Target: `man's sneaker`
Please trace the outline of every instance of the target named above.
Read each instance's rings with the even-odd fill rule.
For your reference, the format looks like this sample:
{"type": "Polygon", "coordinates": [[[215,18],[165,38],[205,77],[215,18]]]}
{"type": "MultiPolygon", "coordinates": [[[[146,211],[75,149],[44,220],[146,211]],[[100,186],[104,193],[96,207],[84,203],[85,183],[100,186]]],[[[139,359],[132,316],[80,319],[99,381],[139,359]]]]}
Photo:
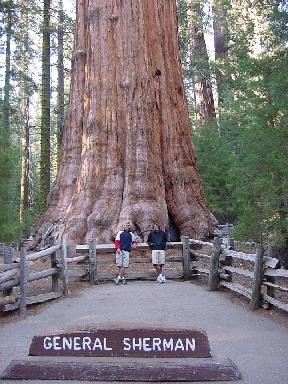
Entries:
{"type": "Polygon", "coordinates": [[[159,275],[157,279],[157,282],[161,284],[166,282],[166,279],[164,275],[160,274],[159,275]]]}
{"type": "Polygon", "coordinates": [[[114,282],[118,285],[122,283],[122,278],[118,276],[115,280],[114,278],[114,282]]]}
{"type": "Polygon", "coordinates": [[[122,284],[125,285],[127,284],[127,280],[124,278],[122,278],[122,284]]]}
{"type": "Polygon", "coordinates": [[[161,278],[161,283],[165,283],[166,282],[166,278],[163,274],[161,278]]]}

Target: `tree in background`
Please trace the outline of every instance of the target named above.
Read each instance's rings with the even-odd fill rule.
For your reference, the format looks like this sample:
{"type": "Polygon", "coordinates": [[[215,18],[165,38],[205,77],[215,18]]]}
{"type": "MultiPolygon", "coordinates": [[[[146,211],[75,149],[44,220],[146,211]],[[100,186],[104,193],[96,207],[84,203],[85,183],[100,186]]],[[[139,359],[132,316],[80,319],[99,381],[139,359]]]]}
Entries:
{"type": "Polygon", "coordinates": [[[190,60],[191,74],[193,81],[194,95],[196,115],[196,121],[198,125],[209,122],[210,121],[215,122],[216,117],[212,87],[211,77],[211,73],[207,50],[204,37],[203,18],[203,11],[201,1],[189,0],[187,11],[188,24],[190,52],[191,57],[190,60]]]}
{"type": "Polygon", "coordinates": [[[64,68],[64,19],[63,0],[58,0],[58,14],[57,37],[57,59],[58,57],[57,68],[58,73],[57,80],[57,141],[57,168],[59,168],[61,151],[62,139],[63,134],[64,116],[65,99],[64,90],[64,75],[65,77],[64,68]]]}
{"type": "Polygon", "coordinates": [[[4,94],[4,98],[2,106],[3,122],[5,124],[5,128],[3,127],[7,134],[8,141],[9,143],[11,112],[11,107],[10,103],[11,93],[11,43],[12,35],[13,15],[15,6],[12,0],[9,0],[3,4],[3,15],[5,18],[5,35],[6,39],[5,48],[5,77],[4,94]]]}
{"type": "Polygon", "coordinates": [[[209,61],[204,37],[203,14],[203,0],[178,0],[179,32],[180,54],[184,78],[184,82],[188,100],[190,99],[190,108],[191,116],[195,124],[200,126],[204,123],[211,120],[215,120],[216,117],[214,103],[211,78],[211,67],[209,61]],[[193,111],[195,111],[195,116],[193,116],[193,111]]]}
{"type": "MultiPolygon", "coordinates": [[[[229,62],[228,56],[230,32],[227,21],[232,2],[229,0],[211,0],[213,16],[214,45],[215,55],[215,63],[214,68],[217,87],[217,111],[219,123],[219,130],[228,128],[222,123],[222,111],[224,107],[224,100],[229,92],[230,86],[230,75],[227,69],[227,62],[229,62]]],[[[233,24],[232,20],[230,18],[230,24],[233,24]]]]}
{"type": "Polygon", "coordinates": [[[42,67],[41,90],[41,146],[40,169],[40,180],[39,203],[39,208],[41,214],[46,210],[47,199],[50,189],[50,139],[50,105],[51,107],[50,61],[51,48],[50,45],[50,0],[43,0],[43,13],[42,36],[42,67]]]}
{"type": "Polygon", "coordinates": [[[16,187],[17,187],[16,177],[17,173],[17,157],[15,147],[12,138],[12,133],[11,124],[13,113],[13,103],[11,95],[12,91],[11,78],[11,44],[13,33],[13,28],[15,21],[15,6],[14,1],[10,0],[1,3],[1,8],[2,24],[4,27],[2,31],[2,36],[5,40],[4,50],[5,54],[5,68],[4,99],[1,103],[0,108],[0,160],[1,164],[0,171],[0,241],[9,241],[13,240],[19,236],[19,221],[18,216],[17,193],[16,187]]]}
{"type": "MultiPolygon", "coordinates": [[[[41,47],[40,36],[42,3],[39,1],[23,0],[0,2],[0,10],[3,29],[1,29],[0,41],[2,48],[2,61],[5,53],[6,75],[2,73],[9,85],[4,87],[5,96],[0,106],[1,110],[1,152],[0,156],[1,162],[1,198],[0,204],[1,218],[0,241],[6,240],[19,239],[20,235],[19,218],[24,237],[30,234],[35,220],[38,214],[39,192],[40,133],[39,92],[39,86],[41,62],[40,57],[35,54],[41,47]],[[13,27],[9,29],[9,21],[13,27]]],[[[72,22],[63,11],[64,27],[64,40],[67,48],[64,57],[65,70],[68,76],[67,64],[71,50],[73,32],[71,28],[72,22]]],[[[66,80],[64,95],[64,108],[67,102],[67,87],[68,81],[66,80]]],[[[57,25],[55,8],[56,1],[52,9],[53,22],[57,25]]],[[[56,81],[57,75],[52,67],[52,84],[56,81]]],[[[51,104],[55,104],[55,91],[51,96],[51,104]]],[[[55,53],[51,50],[51,57],[55,63],[55,53]]],[[[51,140],[54,140],[54,129],[51,134],[51,140]]],[[[56,146],[54,146],[52,153],[56,152],[56,146]]],[[[54,156],[51,161],[54,167],[54,156]]]]}
{"type": "Polygon", "coordinates": [[[226,15],[226,25],[225,29],[229,31],[229,45],[224,63],[229,86],[223,96],[223,105],[220,123],[223,137],[229,144],[236,157],[235,166],[231,168],[230,174],[237,175],[233,184],[235,206],[238,218],[240,232],[245,238],[249,237],[259,240],[275,232],[280,233],[273,224],[279,223],[279,214],[276,209],[277,196],[282,195],[282,201],[286,200],[282,184],[287,178],[279,168],[287,162],[283,156],[286,143],[285,135],[286,129],[284,120],[281,116],[286,114],[283,102],[284,89],[288,85],[285,80],[284,69],[287,63],[285,57],[285,46],[275,34],[277,27],[275,9],[278,9],[277,16],[278,20],[286,16],[285,12],[280,12],[278,8],[280,2],[270,1],[261,2],[256,1],[252,3],[247,1],[239,3],[231,2],[226,15]],[[277,184],[276,179],[281,180],[277,193],[275,189],[277,184]]]}
{"type": "Polygon", "coordinates": [[[238,205],[239,231],[243,236],[252,238],[265,242],[273,240],[287,247],[287,210],[288,202],[287,187],[288,179],[287,156],[288,130],[287,117],[288,101],[287,88],[288,84],[287,75],[287,10],[282,9],[278,1],[267,1],[261,3],[255,2],[254,18],[250,22],[253,27],[254,39],[250,39],[256,46],[258,50],[252,50],[247,40],[247,53],[235,50],[237,61],[234,67],[235,78],[234,99],[231,104],[238,124],[237,144],[238,156],[236,171],[238,175],[238,182],[235,186],[235,199],[238,205]]]}
{"type": "MultiPolygon", "coordinates": [[[[221,199],[208,201],[217,203],[215,209],[217,213],[228,192],[232,212],[237,215],[238,235],[261,242],[269,242],[273,240],[287,248],[287,152],[287,73],[287,9],[278,1],[243,1],[235,2],[223,0],[214,3],[215,17],[216,49],[216,58],[217,88],[220,100],[219,107],[219,127],[221,142],[214,138],[213,142],[226,157],[221,156],[217,162],[219,169],[229,160],[225,178],[217,188],[221,199]]],[[[199,148],[200,169],[207,193],[212,190],[217,177],[206,167],[201,167],[205,153],[209,159],[208,151],[212,152],[209,143],[213,133],[209,129],[196,132],[201,141],[194,140],[199,148]]]]}
{"type": "Polygon", "coordinates": [[[203,182],[206,197],[210,208],[220,221],[229,221],[236,214],[233,212],[232,195],[232,184],[230,178],[230,169],[233,159],[229,146],[221,135],[214,104],[214,98],[212,88],[212,79],[214,76],[215,66],[213,62],[209,61],[204,36],[205,30],[211,29],[211,25],[206,25],[212,21],[207,19],[206,12],[203,1],[179,0],[178,2],[180,51],[186,92],[188,97],[190,96],[190,119],[193,131],[193,140],[197,149],[197,158],[200,172],[203,182]]]}
{"type": "Polygon", "coordinates": [[[67,43],[67,34],[73,34],[71,27],[71,21],[64,12],[63,5],[63,1],[59,0],[54,3],[49,0],[43,0],[42,46],[42,64],[41,87],[41,146],[40,169],[39,212],[43,213],[46,209],[47,200],[51,185],[55,179],[60,158],[63,129],[65,105],[67,97],[65,94],[65,65],[64,40],[67,45],[66,49],[71,59],[71,41],[67,43]],[[54,78],[57,72],[57,85],[53,87],[53,83],[56,83],[53,77],[53,65],[56,69],[54,78]],[[56,62],[53,58],[53,55],[57,57],[56,62]]]}
{"type": "Polygon", "coordinates": [[[19,100],[18,102],[20,107],[19,120],[18,124],[20,128],[20,150],[21,164],[19,213],[20,221],[23,227],[24,232],[28,235],[29,229],[29,222],[31,203],[30,172],[30,153],[31,149],[30,140],[30,98],[35,88],[32,80],[30,76],[29,65],[31,64],[33,53],[30,43],[29,30],[31,27],[31,11],[34,7],[30,0],[23,0],[18,10],[21,15],[18,22],[18,37],[16,41],[17,46],[15,54],[15,63],[17,67],[18,74],[17,79],[17,83],[19,91],[19,100]]]}
{"type": "MultiPolygon", "coordinates": [[[[271,241],[273,237],[283,244],[287,244],[287,158],[286,154],[287,142],[287,74],[287,8],[283,2],[270,0],[260,1],[241,1],[213,0],[216,63],[206,66],[203,61],[197,61],[201,71],[207,71],[212,77],[215,71],[217,82],[217,93],[219,101],[217,109],[217,124],[206,121],[203,126],[199,125],[193,110],[191,116],[200,172],[205,188],[206,197],[212,210],[220,220],[233,219],[238,225],[238,234],[245,238],[260,241],[271,241]]],[[[184,67],[187,69],[188,45],[182,44],[184,48],[184,67]]],[[[183,74],[188,77],[187,84],[192,76],[187,70],[183,74]]],[[[182,10],[184,2],[187,8],[189,2],[182,0],[182,10]]],[[[183,28],[183,23],[180,27],[180,38],[183,28]]],[[[179,19],[181,24],[181,11],[179,19]]]]}

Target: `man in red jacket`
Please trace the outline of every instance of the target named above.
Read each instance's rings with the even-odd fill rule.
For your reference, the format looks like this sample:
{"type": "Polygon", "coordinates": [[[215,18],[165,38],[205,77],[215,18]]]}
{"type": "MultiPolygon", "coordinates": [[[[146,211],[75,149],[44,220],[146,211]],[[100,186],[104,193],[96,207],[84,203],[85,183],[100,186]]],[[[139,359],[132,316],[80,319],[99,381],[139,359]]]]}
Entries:
{"type": "Polygon", "coordinates": [[[116,254],[116,264],[118,268],[118,277],[114,280],[117,285],[122,284],[128,284],[124,276],[125,274],[125,270],[129,265],[129,258],[132,245],[136,244],[136,239],[134,235],[130,229],[130,225],[128,222],[124,224],[124,230],[118,232],[116,236],[115,242],[116,254]]]}

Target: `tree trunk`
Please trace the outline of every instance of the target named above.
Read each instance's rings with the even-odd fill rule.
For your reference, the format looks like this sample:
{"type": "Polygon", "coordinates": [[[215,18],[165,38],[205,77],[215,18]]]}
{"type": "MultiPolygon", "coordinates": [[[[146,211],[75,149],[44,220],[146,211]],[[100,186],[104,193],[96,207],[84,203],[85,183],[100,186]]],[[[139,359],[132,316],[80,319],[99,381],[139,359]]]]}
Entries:
{"type": "Polygon", "coordinates": [[[178,48],[176,2],[172,0],[130,0],[125,2],[118,0],[78,0],[76,34],[68,115],[64,126],[61,162],[56,182],[50,196],[49,207],[38,226],[38,238],[47,236],[51,231],[60,234],[67,233],[71,242],[87,242],[92,235],[100,242],[110,242],[119,225],[125,220],[130,220],[139,235],[144,237],[152,222],[158,222],[161,227],[167,227],[169,215],[181,234],[196,238],[203,238],[212,232],[215,220],[207,208],[202,187],[196,167],[195,151],[192,143],[187,106],[182,83],[178,48]]]}
{"type": "Polygon", "coordinates": [[[228,39],[227,14],[227,10],[230,6],[230,2],[225,2],[217,0],[213,0],[212,12],[213,12],[214,31],[214,35],[215,57],[217,63],[222,63],[216,67],[216,76],[218,99],[218,113],[221,120],[222,110],[224,106],[224,96],[227,91],[229,81],[229,77],[225,68],[225,62],[228,58],[228,39]]]}
{"type": "Polygon", "coordinates": [[[5,74],[4,91],[3,110],[2,108],[3,114],[3,129],[6,133],[5,137],[9,138],[10,132],[10,97],[11,89],[10,91],[11,83],[10,85],[11,79],[11,46],[12,24],[12,10],[13,4],[11,0],[9,0],[6,5],[7,13],[6,37],[5,52],[5,74]]]}
{"type": "Polygon", "coordinates": [[[190,42],[190,49],[192,73],[193,80],[195,101],[196,119],[199,123],[204,123],[215,119],[216,117],[212,88],[209,71],[209,61],[204,36],[203,23],[201,17],[201,12],[200,5],[193,0],[189,0],[187,13],[190,42]],[[198,70],[200,66],[201,70],[198,70]]]}
{"type": "Polygon", "coordinates": [[[21,92],[21,119],[22,123],[21,132],[21,174],[20,197],[20,222],[23,224],[25,217],[25,213],[29,206],[29,179],[30,157],[30,139],[29,116],[29,85],[28,80],[29,72],[29,45],[28,30],[29,26],[28,15],[28,8],[26,2],[25,4],[23,20],[24,18],[23,43],[22,69],[21,92]]]}
{"type": "Polygon", "coordinates": [[[63,0],[58,0],[58,15],[57,38],[57,49],[58,61],[57,66],[58,76],[57,83],[58,81],[57,88],[57,168],[59,168],[60,163],[60,159],[63,130],[64,116],[64,51],[63,47],[64,41],[64,30],[63,26],[64,18],[63,4],[63,0]]]}
{"type": "Polygon", "coordinates": [[[40,169],[40,189],[39,204],[40,212],[44,213],[46,209],[47,198],[50,188],[50,98],[51,94],[50,83],[50,0],[44,0],[43,15],[42,40],[42,74],[41,97],[41,146],[40,169]]]}

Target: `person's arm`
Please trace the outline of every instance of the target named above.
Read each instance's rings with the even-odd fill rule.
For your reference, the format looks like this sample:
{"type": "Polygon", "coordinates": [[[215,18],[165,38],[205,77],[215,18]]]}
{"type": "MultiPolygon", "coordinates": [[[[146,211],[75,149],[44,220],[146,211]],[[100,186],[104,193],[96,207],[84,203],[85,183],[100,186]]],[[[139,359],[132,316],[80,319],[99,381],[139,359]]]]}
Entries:
{"type": "Polygon", "coordinates": [[[151,232],[150,232],[147,239],[147,242],[150,248],[151,246],[152,248],[153,244],[152,239],[151,232]]]}
{"type": "Polygon", "coordinates": [[[162,246],[165,250],[166,249],[167,237],[167,233],[163,231],[162,246]]]}
{"type": "Polygon", "coordinates": [[[118,232],[115,239],[115,244],[116,252],[120,253],[118,252],[120,252],[120,236],[121,232],[118,232]]]}
{"type": "Polygon", "coordinates": [[[131,244],[133,248],[136,248],[137,244],[137,241],[135,236],[132,231],[131,233],[130,231],[132,239],[132,244],[131,244]]]}

